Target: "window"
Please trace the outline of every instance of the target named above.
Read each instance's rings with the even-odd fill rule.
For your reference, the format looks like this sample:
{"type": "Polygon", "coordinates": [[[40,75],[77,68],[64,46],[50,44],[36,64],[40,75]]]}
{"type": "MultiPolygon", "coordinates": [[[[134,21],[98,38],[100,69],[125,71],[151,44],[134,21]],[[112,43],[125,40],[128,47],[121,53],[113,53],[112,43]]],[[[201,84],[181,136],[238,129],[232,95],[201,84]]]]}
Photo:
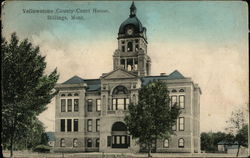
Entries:
{"type": "Polygon", "coordinates": [[[127,97],[125,100],[124,110],[126,110],[128,107],[129,103],[129,99],[127,97]]]}
{"type": "Polygon", "coordinates": [[[87,139],[87,147],[92,147],[92,139],[87,139]]]}
{"type": "Polygon", "coordinates": [[[179,92],[185,92],[184,89],[180,89],[179,92]]]}
{"type": "Polygon", "coordinates": [[[79,110],[79,99],[74,99],[74,112],[78,112],[79,110]]]}
{"type": "Polygon", "coordinates": [[[121,136],[121,144],[126,144],[126,140],[125,142],[126,139],[126,136],[121,136]]]}
{"type": "Polygon", "coordinates": [[[67,119],[67,131],[70,132],[72,131],[72,120],[71,119],[67,119]]]}
{"type": "Polygon", "coordinates": [[[61,132],[65,132],[65,119],[61,119],[61,125],[60,123],[61,132]]]}
{"type": "Polygon", "coordinates": [[[117,99],[117,104],[116,109],[120,110],[119,109],[121,110],[124,109],[124,104],[125,106],[124,99],[117,99]]]}
{"type": "Polygon", "coordinates": [[[176,93],[177,92],[174,88],[172,91],[172,93],[176,93]]]}
{"type": "Polygon", "coordinates": [[[88,99],[87,102],[87,110],[88,112],[92,112],[92,108],[93,100],[92,99],[88,99]]]}
{"type": "Polygon", "coordinates": [[[87,130],[88,132],[92,132],[92,119],[88,119],[90,120],[87,120],[87,130]]]}
{"type": "Polygon", "coordinates": [[[96,119],[96,132],[99,132],[100,124],[100,119],[96,119]]]}
{"type": "Polygon", "coordinates": [[[99,147],[99,138],[97,138],[96,141],[95,145],[97,146],[95,147],[99,147]]]}
{"type": "Polygon", "coordinates": [[[61,112],[66,112],[66,100],[65,99],[61,99],[61,112]]]}
{"type": "Polygon", "coordinates": [[[61,94],[61,97],[64,97],[65,95],[66,94],[61,94]]]}
{"type": "Polygon", "coordinates": [[[67,100],[68,104],[68,112],[72,112],[72,99],[69,99],[67,100]]]}
{"type": "Polygon", "coordinates": [[[180,117],[179,120],[179,129],[180,131],[184,131],[184,117],[180,117]]]}
{"type": "Polygon", "coordinates": [[[185,105],[185,96],[184,95],[180,95],[179,98],[179,104],[180,108],[184,109],[185,105]]]}
{"type": "Polygon", "coordinates": [[[60,145],[61,147],[65,147],[65,139],[63,137],[60,141],[60,145]]]}
{"type": "Polygon", "coordinates": [[[125,46],[122,46],[122,52],[125,52],[125,46]]]}
{"type": "Polygon", "coordinates": [[[102,100],[98,99],[96,101],[96,111],[101,111],[101,101],[102,100]]]}
{"type": "Polygon", "coordinates": [[[169,146],[169,140],[167,139],[165,139],[163,145],[164,148],[168,148],[169,146]]]}
{"type": "Polygon", "coordinates": [[[171,106],[174,106],[177,102],[177,96],[171,96],[171,106]]]}
{"type": "Polygon", "coordinates": [[[116,144],[120,144],[120,136],[115,136],[116,139],[114,140],[116,140],[115,143],[116,144]]]}
{"type": "Polygon", "coordinates": [[[112,109],[117,110],[126,110],[128,106],[129,102],[129,99],[127,98],[115,98],[114,100],[113,98],[112,105],[112,109]]]}
{"type": "Polygon", "coordinates": [[[77,141],[78,141],[75,137],[73,140],[73,147],[77,147],[78,146],[77,141]]]}
{"type": "Polygon", "coordinates": [[[70,94],[69,92],[68,96],[72,96],[71,92],[70,94]]]}
{"type": "Polygon", "coordinates": [[[74,132],[77,132],[78,130],[78,119],[74,119],[74,132]]]}
{"type": "Polygon", "coordinates": [[[74,96],[79,96],[79,94],[77,93],[75,93],[74,96]]]}
{"type": "Polygon", "coordinates": [[[184,139],[182,138],[181,137],[178,141],[178,147],[180,148],[184,148],[184,139]]]}
{"type": "Polygon", "coordinates": [[[127,47],[127,51],[133,51],[133,43],[132,42],[128,42],[127,47]]]}
{"type": "Polygon", "coordinates": [[[111,136],[107,136],[107,146],[111,146],[112,141],[112,137],[111,136]]]}

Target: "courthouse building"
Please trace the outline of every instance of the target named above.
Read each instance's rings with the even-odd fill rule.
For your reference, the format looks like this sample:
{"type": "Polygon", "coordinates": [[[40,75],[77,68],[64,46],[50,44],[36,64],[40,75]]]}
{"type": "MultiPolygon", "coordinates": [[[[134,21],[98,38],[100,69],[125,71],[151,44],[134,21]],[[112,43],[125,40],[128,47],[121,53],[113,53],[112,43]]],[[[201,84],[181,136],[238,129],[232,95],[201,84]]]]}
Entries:
{"type": "Polygon", "coordinates": [[[162,140],[158,140],[154,147],[156,147],[156,152],[186,152],[191,153],[200,152],[200,97],[201,91],[198,85],[189,78],[184,76],[176,70],[168,75],[162,73],[157,76],[151,76],[151,61],[147,51],[147,43],[146,29],[139,20],[136,15],[136,6],[132,3],[129,16],[120,26],[118,32],[118,48],[114,51],[113,58],[113,70],[107,73],[103,73],[98,79],[86,79],[75,76],[64,82],[55,86],[59,92],[56,97],[55,132],[55,151],[82,152],[98,151],[101,152],[136,152],[143,151],[144,146],[136,144],[128,132],[124,120],[125,115],[128,111],[128,105],[131,101],[134,103],[138,101],[138,90],[143,86],[154,80],[161,80],[167,82],[171,98],[171,104],[177,103],[180,107],[182,112],[177,120],[177,124],[171,128],[176,132],[168,139],[162,140]]]}

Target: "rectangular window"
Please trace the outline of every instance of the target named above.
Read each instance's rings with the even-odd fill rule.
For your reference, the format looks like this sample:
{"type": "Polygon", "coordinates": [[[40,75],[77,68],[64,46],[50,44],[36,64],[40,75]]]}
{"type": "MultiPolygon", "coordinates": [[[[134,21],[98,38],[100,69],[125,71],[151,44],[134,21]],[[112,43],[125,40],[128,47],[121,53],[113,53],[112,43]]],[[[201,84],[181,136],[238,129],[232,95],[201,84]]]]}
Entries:
{"type": "Polygon", "coordinates": [[[74,119],[74,132],[77,132],[78,130],[78,119],[74,119]]]}
{"type": "Polygon", "coordinates": [[[72,99],[68,99],[67,101],[68,105],[68,112],[72,112],[72,99]]]}
{"type": "Polygon", "coordinates": [[[177,104],[177,96],[171,96],[171,106],[175,106],[173,105],[177,104]]]}
{"type": "Polygon", "coordinates": [[[111,136],[107,136],[107,145],[108,147],[111,146],[112,138],[111,136]]]}
{"type": "Polygon", "coordinates": [[[112,110],[116,110],[117,108],[117,106],[116,101],[118,100],[114,99],[112,101],[112,110]]]}
{"type": "Polygon", "coordinates": [[[185,107],[185,96],[184,95],[180,95],[179,98],[179,102],[180,108],[184,109],[185,107]]]}
{"type": "Polygon", "coordinates": [[[61,99],[61,112],[66,112],[66,100],[65,99],[61,99]]]}
{"type": "Polygon", "coordinates": [[[79,110],[79,99],[74,99],[74,112],[78,112],[79,110]]]}
{"type": "Polygon", "coordinates": [[[65,132],[65,119],[61,119],[60,128],[61,128],[61,132],[65,132]]]}
{"type": "Polygon", "coordinates": [[[96,101],[96,111],[101,111],[101,101],[102,100],[98,99],[96,101]]]}
{"type": "Polygon", "coordinates": [[[180,131],[184,131],[184,117],[180,117],[179,120],[179,129],[180,131]]]}
{"type": "Polygon", "coordinates": [[[126,144],[126,141],[125,143],[126,136],[121,136],[121,144],[126,144]]]}
{"type": "Polygon", "coordinates": [[[116,144],[120,144],[120,136],[116,136],[116,144]]]}
{"type": "Polygon", "coordinates": [[[92,132],[92,119],[88,119],[87,122],[87,130],[88,132],[92,132]]]}
{"type": "Polygon", "coordinates": [[[93,100],[92,99],[88,99],[87,102],[87,110],[88,112],[92,112],[92,108],[93,100]]]}
{"type": "Polygon", "coordinates": [[[124,109],[124,105],[125,105],[123,97],[122,99],[117,99],[117,109],[121,110],[124,109]]]}
{"type": "Polygon", "coordinates": [[[126,110],[128,107],[129,103],[129,99],[127,98],[126,97],[125,102],[124,109],[126,110]]]}
{"type": "Polygon", "coordinates": [[[96,132],[99,132],[100,124],[100,119],[96,119],[96,132]]]}
{"type": "Polygon", "coordinates": [[[122,46],[122,52],[125,52],[125,46],[122,46]]]}
{"type": "Polygon", "coordinates": [[[70,132],[72,131],[72,120],[71,119],[67,119],[67,131],[70,132]]]}

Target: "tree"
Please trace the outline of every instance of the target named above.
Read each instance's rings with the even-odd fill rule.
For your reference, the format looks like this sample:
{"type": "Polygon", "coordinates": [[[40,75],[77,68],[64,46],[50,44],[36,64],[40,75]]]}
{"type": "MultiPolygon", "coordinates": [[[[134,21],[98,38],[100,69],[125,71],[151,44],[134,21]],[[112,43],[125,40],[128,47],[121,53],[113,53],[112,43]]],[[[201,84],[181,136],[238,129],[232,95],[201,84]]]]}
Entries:
{"type": "Polygon", "coordinates": [[[238,148],[237,152],[236,157],[238,157],[240,147],[242,146],[246,146],[248,139],[248,127],[246,121],[246,115],[242,109],[238,109],[238,110],[232,112],[230,119],[226,122],[229,124],[227,128],[225,129],[227,130],[231,133],[235,135],[235,140],[238,144],[238,148]]]}
{"type": "Polygon", "coordinates": [[[3,100],[2,109],[2,130],[1,135],[3,144],[9,144],[11,152],[10,150],[11,158],[13,155],[13,145],[24,138],[28,134],[24,134],[29,131],[30,126],[34,125],[34,119],[42,112],[46,110],[46,106],[56,94],[56,91],[54,91],[54,87],[57,81],[59,76],[56,69],[54,71],[47,75],[44,72],[46,66],[45,57],[40,55],[39,47],[33,47],[31,43],[26,39],[20,42],[15,33],[13,33],[9,42],[4,39],[2,39],[1,47],[2,51],[2,62],[3,66],[2,73],[3,78],[2,82],[3,92],[2,96],[3,100]]]}
{"type": "Polygon", "coordinates": [[[205,133],[207,132],[202,132],[201,135],[201,150],[203,150],[207,152],[218,152],[218,143],[222,141],[226,142],[228,144],[233,144],[235,139],[234,135],[233,135],[229,133],[229,134],[222,132],[217,132],[215,133],[211,132],[205,133]]]}
{"type": "Polygon", "coordinates": [[[180,111],[176,104],[172,107],[170,105],[170,100],[169,93],[167,89],[167,85],[166,82],[158,81],[154,81],[142,87],[139,91],[139,98],[138,103],[133,103],[129,104],[129,112],[127,116],[126,114],[125,121],[129,131],[133,138],[138,140],[140,144],[146,144],[148,151],[148,157],[151,157],[152,142],[155,141],[156,144],[157,139],[167,138],[173,133],[172,126],[176,125],[176,120],[180,113],[180,111]]]}

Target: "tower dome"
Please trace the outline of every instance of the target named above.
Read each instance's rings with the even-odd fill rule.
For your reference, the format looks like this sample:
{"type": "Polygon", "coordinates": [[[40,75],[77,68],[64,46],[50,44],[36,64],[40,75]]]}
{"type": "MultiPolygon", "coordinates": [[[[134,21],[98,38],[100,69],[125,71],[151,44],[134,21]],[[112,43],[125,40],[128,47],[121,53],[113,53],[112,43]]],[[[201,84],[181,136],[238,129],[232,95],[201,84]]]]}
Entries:
{"type": "Polygon", "coordinates": [[[134,29],[135,33],[142,33],[146,30],[145,26],[144,28],[140,21],[136,16],[136,8],[134,4],[134,2],[132,2],[130,9],[130,14],[129,18],[128,18],[120,25],[118,34],[121,35],[119,34],[124,34],[126,33],[126,29],[127,27],[131,27],[131,25],[134,29]]]}

